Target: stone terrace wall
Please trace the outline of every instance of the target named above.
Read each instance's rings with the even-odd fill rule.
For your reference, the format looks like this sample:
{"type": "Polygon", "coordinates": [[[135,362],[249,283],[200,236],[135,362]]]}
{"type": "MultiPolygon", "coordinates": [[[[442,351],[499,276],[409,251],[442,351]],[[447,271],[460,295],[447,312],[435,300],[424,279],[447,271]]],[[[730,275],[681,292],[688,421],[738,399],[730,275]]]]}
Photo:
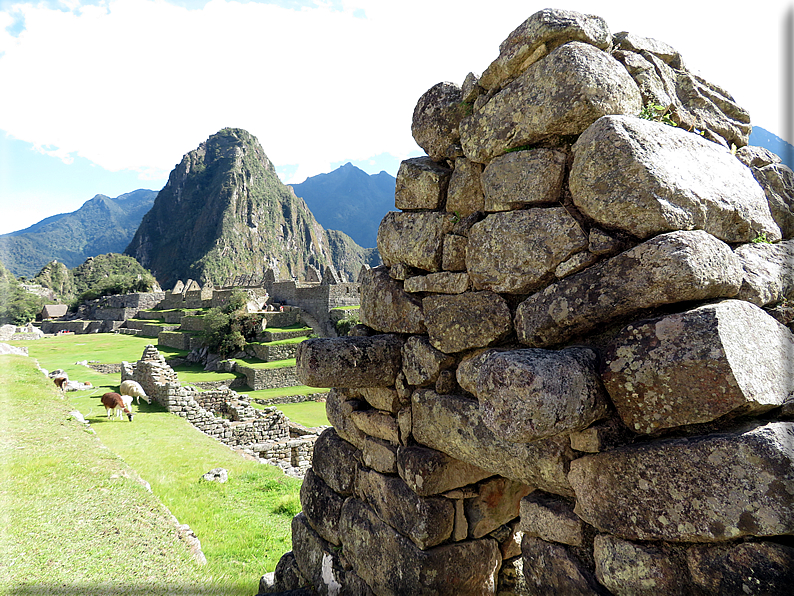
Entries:
{"type": "MultiPolygon", "coordinates": [[[[479,78],[470,74],[461,86],[443,82],[422,95],[413,114],[412,133],[428,156],[404,161],[398,175],[394,211],[381,222],[377,244],[385,265],[363,275],[360,316],[369,331],[356,337],[308,340],[298,349],[298,378],[308,386],[335,387],[327,397],[327,414],[334,427],[320,435],[301,493],[303,510],[292,522],[293,547],[263,589],[271,592],[311,585],[319,594],[524,594],[625,595],[780,594],[790,592],[794,573],[794,377],[794,337],[777,304],[794,296],[791,193],[767,183],[761,171],[776,161],[747,145],[750,118],[726,92],[687,71],[679,54],[667,44],[626,33],[612,34],[602,18],[546,9],[530,17],[501,44],[499,56],[479,78]],[[636,117],[651,102],[670,108],[677,127],[636,117]]],[[[778,162],[771,175],[790,176],[778,162]]]]}
{"type": "Polygon", "coordinates": [[[310,455],[316,436],[311,434],[298,440],[292,438],[288,419],[277,408],[255,409],[243,397],[226,387],[202,392],[190,387],[181,387],[177,375],[154,346],[147,346],[140,360],[134,364],[122,362],[121,381],[131,379],[140,383],[147,395],[170,412],[185,418],[200,431],[232,447],[246,448],[253,453],[266,453],[261,458],[274,465],[278,465],[294,475],[301,475],[308,468],[310,457],[305,456],[306,449],[310,455]],[[287,454],[279,459],[273,454],[287,454]]]}

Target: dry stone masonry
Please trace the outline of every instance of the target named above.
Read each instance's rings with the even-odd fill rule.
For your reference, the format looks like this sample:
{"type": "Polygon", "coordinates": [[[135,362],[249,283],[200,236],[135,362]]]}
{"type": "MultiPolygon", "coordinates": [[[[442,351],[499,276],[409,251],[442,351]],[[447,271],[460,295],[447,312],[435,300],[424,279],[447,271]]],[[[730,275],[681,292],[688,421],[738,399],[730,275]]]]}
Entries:
{"type": "Polygon", "coordinates": [[[241,449],[265,463],[281,467],[289,475],[302,477],[310,465],[313,445],[317,438],[316,429],[304,429],[292,423],[277,408],[269,407],[262,410],[253,408],[247,400],[247,396],[238,394],[226,387],[205,391],[198,391],[193,387],[181,385],[175,372],[154,346],[150,345],[144,349],[141,359],[134,363],[123,362],[121,368],[121,380],[133,380],[139,383],[152,400],[172,413],[184,418],[202,432],[235,449],[241,449]]]}
{"type": "Polygon", "coordinates": [[[533,15],[511,33],[481,77],[470,74],[461,86],[441,82],[418,99],[411,131],[428,156],[403,161],[397,180],[395,205],[379,227],[378,246],[385,265],[362,274],[360,326],[355,337],[307,340],[297,351],[297,376],[305,384],[334,387],[326,400],[330,428],[319,437],[301,493],[303,510],[292,522],[293,549],[262,582],[262,594],[298,589],[325,595],[732,595],[790,594],[794,573],[794,353],[790,301],[794,299],[794,178],[775,156],[747,145],[751,120],[727,92],[688,71],[680,55],[667,44],[628,33],[613,34],[600,17],[549,8],[533,15]],[[638,117],[651,102],[667,108],[677,127],[638,117]]]}

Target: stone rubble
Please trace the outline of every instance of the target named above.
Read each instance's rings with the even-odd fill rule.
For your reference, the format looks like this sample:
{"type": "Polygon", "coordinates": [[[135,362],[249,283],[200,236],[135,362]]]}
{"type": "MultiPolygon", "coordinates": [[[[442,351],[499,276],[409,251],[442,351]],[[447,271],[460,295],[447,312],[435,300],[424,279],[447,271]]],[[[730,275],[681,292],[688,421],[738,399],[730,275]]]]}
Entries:
{"type": "Polygon", "coordinates": [[[323,595],[446,594],[672,596],[789,594],[794,573],[794,342],[788,301],[794,300],[791,172],[771,153],[747,147],[750,118],[725,91],[688,71],[678,51],[662,42],[625,32],[613,34],[601,17],[548,8],[533,15],[511,33],[481,77],[469,73],[462,86],[440,82],[420,97],[413,115],[412,133],[428,156],[405,161],[399,171],[395,211],[384,218],[377,240],[385,265],[362,273],[360,337],[309,340],[299,347],[297,377],[332,387],[325,406],[332,425],[316,442],[311,471],[301,493],[303,512],[293,519],[293,548],[261,585],[261,594],[300,589],[323,595]],[[661,104],[677,127],[637,117],[649,102],[661,104]]]}

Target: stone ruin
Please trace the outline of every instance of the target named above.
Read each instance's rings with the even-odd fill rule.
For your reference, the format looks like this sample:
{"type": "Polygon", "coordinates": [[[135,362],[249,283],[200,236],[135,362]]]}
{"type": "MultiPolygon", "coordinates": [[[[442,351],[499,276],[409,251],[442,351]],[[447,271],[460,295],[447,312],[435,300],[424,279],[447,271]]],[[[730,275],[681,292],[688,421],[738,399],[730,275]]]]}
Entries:
{"type": "Polygon", "coordinates": [[[245,395],[238,394],[226,387],[204,391],[180,384],[177,375],[154,346],[150,345],[145,348],[141,359],[135,363],[122,362],[121,381],[134,380],[140,384],[150,399],[174,414],[181,416],[202,432],[233,448],[241,450],[256,457],[263,463],[281,467],[288,475],[302,477],[310,465],[312,449],[317,437],[316,430],[302,427],[289,421],[282,412],[273,407],[260,410],[251,406],[245,395]]]}
{"type": "Polygon", "coordinates": [[[724,90],[687,71],[678,52],[664,43],[626,33],[612,35],[601,17],[544,9],[513,31],[481,78],[470,74],[461,87],[443,82],[422,95],[414,111],[412,132],[428,156],[402,162],[397,181],[395,207],[381,222],[377,244],[385,265],[364,273],[360,317],[366,326],[356,337],[308,339],[298,350],[298,377],[307,385],[332,388],[326,410],[333,427],[320,435],[301,492],[302,512],[292,520],[292,549],[261,582],[260,594],[299,589],[304,594],[596,595],[784,594],[794,581],[794,344],[787,301],[794,298],[794,215],[791,171],[765,150],[748,147],[749,117],[724,90]],[[651,102],[667,108],[677,127],[637,117],[651,102]]]}

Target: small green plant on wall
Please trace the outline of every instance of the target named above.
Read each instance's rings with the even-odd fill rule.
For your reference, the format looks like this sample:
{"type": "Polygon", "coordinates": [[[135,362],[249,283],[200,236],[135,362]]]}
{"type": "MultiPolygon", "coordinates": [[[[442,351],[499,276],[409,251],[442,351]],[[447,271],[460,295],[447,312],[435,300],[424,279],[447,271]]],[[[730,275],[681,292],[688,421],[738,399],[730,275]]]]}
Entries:
{"type": "Polygon", "coordinates": [[[660,122],[677,128],[677,123],[672,120],[670,116],[670,111],[673,106],[666,106],[668,107],[653,103],[649,103],[644,106],[639,114],[639,118],[660,122]]]}

